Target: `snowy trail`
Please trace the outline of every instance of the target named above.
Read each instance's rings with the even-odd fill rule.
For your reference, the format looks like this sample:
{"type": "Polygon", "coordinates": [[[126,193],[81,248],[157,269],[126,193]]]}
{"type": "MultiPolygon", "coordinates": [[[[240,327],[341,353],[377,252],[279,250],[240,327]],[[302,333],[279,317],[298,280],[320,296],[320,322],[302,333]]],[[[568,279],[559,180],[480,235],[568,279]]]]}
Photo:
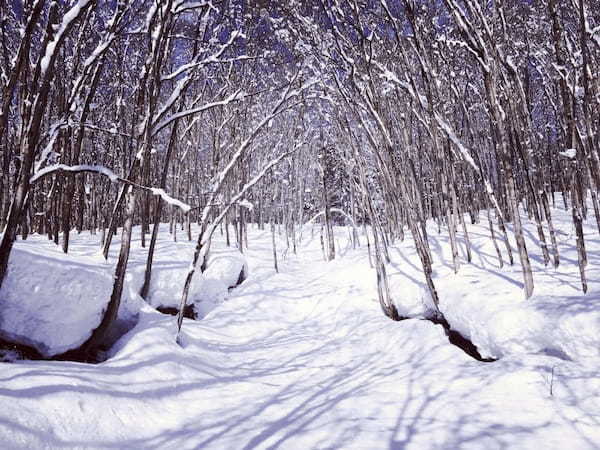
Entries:
{"type": "Polygon", "coordinates": [[[0,374],[0,435],[7,448],[119,448],[306,449],[499,448],[596,449],[600,438],[599,382],[593,375],[597,369],[543,355],[521,355],[486,364],[474,360],[449,343],[441,327],[419,319],[393,322],[383,316],[375,300],[372,273],[365,266],[364,253],[348,251],[341,259],[325,264],[316,245],[305,246],[298,257],[290,255],[282,264],[282,274],[274,274],[271,265],[268,232],[255,236],[248,253],[251,277],[201,322],[185,321],[181,348],[173,342],[173,319],[147,310],[136,330],[121,341],[114,357],[97,366],[62,362],[37,362],[3,365],[0,374]],[[577,397],[576,392],[589,392],[589,399],[577,397]],[[551,396],[550,383],[553,367],[555,375],[551,396]]]}

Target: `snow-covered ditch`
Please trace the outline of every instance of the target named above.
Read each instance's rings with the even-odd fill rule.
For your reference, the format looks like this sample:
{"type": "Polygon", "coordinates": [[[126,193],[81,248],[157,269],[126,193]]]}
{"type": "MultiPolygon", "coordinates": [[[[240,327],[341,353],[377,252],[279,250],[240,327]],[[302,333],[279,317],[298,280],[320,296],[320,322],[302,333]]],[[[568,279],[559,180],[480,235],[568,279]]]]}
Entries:
{"type": "MultiPolygon", "coordinates": [[[[596,341],[578,342],[583,333],[592,336],[598,325],[591,319],[598,297],[598,242],[589,228],[589,294],[578,293],[577,279],[571,271],[570,241],[561,233],[564,265],[557,271],[536,267],[536,297],[525,302],[519,289],[520,267],[497,268],[483,228],[470,227],[475,259],[454,275],[449,262],[448,242],[433,227],[430,241],[436,257],[435,277],[445,313],[454,327],[459,327],[482,347],[502,352],[497,363],[480,364],[449,343],[442,327],[421,319],[428,306],[427,292],[421,289],[418,261],[408,240],[391,248],[388,269],[396,302],[416,318],[395,323],[382,315],[377,301],[374,270],[369,268],[364,236],[360,248],[354,251],[345,239],[348,230],[337,229],[338,258],[330,263],[323,261],[318,236],[306,233],[297,255],[285,250],[285,236],[276,235],[280,251],[280,274],[273,272],[269,231],[249,229],[248,279],[199,321],[185,319],[178,345],[175,340],[175,318],[159,313],[147,303],[138,309],[139,321],[110,350],[107,361],[94,365],[57,361],[24,361],[0,365],[0,437],[4,448],[103,448],[230,449],[254,448],[533,449],[596,449],[600,438],[600,375],[596,341]],[[560,347],[549,338],[539,342],[539,332],[523,333],[530,322],[522,308],[533,308],[545,324],[562,317],[567,330],[569,321],[582,319],[594,329],[563,335],[560,347]],[[524,336],[520,346],[514,340],[502,341],[503,330],[524,336]],[[480,328],[497,323],[498,330],[485,335],[480,328]],[[494,309],[499,305],[506,311],[522,311],[508,324],[511,314],[494,309]],[[459,310],[460,297],[468,305],[459,310]]],[[[185,242],[174,243],[163,231],[156,261],[156,277],[153,293],[160,299],[177,286],[166,273],[186,267],[193,248],[185,242]]],[[[74,250],[81,258],[94,257],[98,245],[90,236],[74,236],[74,250]]],[[[131,290],[136,291],[145,252],[136,245],[132,251],[131,290]]],[[[217,238],[214,257],[227,250],[217,238]]],[[[532,258],[538,255],[531,244],[532,258]]]]}
{"type": "MultiPolygon", "coordinates": [[[[48,358],[79,348],[100,324],[112,291],[115,255],[119,242],[114,244],[110,262],[106,262],[99,254],[97,237],[74,239],[69,255],[64,255],[60,249],[42,236],[33,236],[25,241],[18,241],[11,255],[7,277],[0,291],[0,339],[33,348],[43,357],[48,358]]],[[[194,316],[200,319],[225,300],[229,290],[243,281],[247,275],[248,269],[244,256],[233,248],[216,248],[210,253],[206,271],[195,275],[190,291],[188,302],[192,307],[194,316]]],[[[178,309],[182,290],[193,250],[193,242],[174,243],[163,235],[156,248],[156,262],[153,269],[148,301],[156,309],[178,309]]],[[[140,247],[138,240],[134,240],[118,321],[109,340],[113,341],[134,325],[145,302],[139,295],[144,275],[146,251],[140,247]]]]}
{"type": "MultiPolygon", "coordinates": [[[[526,240],[533,268],[535,286],[534,295],[529,299],[524,299],[521,270],[513,238],[510,234],[515,262],[513,266],[508,265],[506,250],[499,241],[504,258],[504,267],[500,268],[486,222],[468,227],[473,250],[472,263],[467,264],[463,236],[459,233],[462,266],[458,273],[454,273],[451,264],[451,252],[446,230],[439,235],[435,224],[429,224],[429,240],[434,259],[434,280],[440,299],[440,309],[451,328],[473,342],[483,358],[498,358],[515,354],[544,353],[575,360],[600,356],[600,238],[592,216],[584,228],[589,263],[586,270],[589,287],[586,296],[581,291],[577,256],[570,212],[555,208],[553,218],[558,237],[558,245],[561,263],[557,270],[550,264],[545,267],[533,225],[527,231],[526,240]]],[[[412,317],[426,317],[431,315],[433,305],[420,271],[420,264],[412,243],[398,243],[391,249],[390,282],[396,306],[401,316],[412,317]]]]}

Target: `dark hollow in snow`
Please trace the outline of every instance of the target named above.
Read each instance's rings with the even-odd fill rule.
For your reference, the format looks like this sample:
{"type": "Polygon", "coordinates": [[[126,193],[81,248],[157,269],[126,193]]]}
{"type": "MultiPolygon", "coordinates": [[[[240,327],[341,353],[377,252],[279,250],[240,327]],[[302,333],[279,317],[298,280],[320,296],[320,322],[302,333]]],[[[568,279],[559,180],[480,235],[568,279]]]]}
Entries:
{"type": "Polygon", "coordinates": [[[236,287],[240,285],[246,280],[247,276],[246,271],[244,266],[240,272],[238,279],[235,286],[233,287],[236,287]]]}
{"type": "Polygon", "coordinates": [[[241,270],[237,280],[234,285],[228,287],[228,292],[230,292],[234,289],[238,287],[247,279],[247,275],[245,265],[241,270]]]}
{"type": "Polygon", "coordinates": [[[28,346],[10,342],[0,339],[0,362],[12,362],[18,360],[39,360],[43,359],[39,352],[34,348],[28,346]]]}
{"type": "Polygon", "coordinates": [[[474,344],[468,339],[455,330],[452,330],[450,325],[444,317],[431,317],[423,320],[428,320],[435,324],[440,325],[445,329],[445,333],[448,337],[450,343],[463,350],[466,354],[479,361],[488,363],[498,361],[494,358],[483,358],[474,344]]]}
{"type": "MultiPolygon", "coordinates": [[[[161,313],[170,315],[174,316],[179,313],[179,309],[174,307],[166,307],[160,306],[155,309],[161,313]]],[[[183,314],[185,318],[193,319],[195,320],[197,316],[193,305],[186,305],[184,308],[184,314],[183,314]]]]}
{"type": "MultiPolygon", "coordinates": [[[[455,330],[452,330],[450,325],[444,317],[440,315],[433,315],[420,319],[423,320],[427,320],[435,324],[440,325],[444,328],[446,336],[448,337],[450,343],[456,346],[462,350],[468,355],[481,362],[492,362],[497,361],[497,359],[491,358],[483,358],[474,344],[468,339],[455,330]]],[[[399,315],[397,310],[393,304],[389,310],[384,310],[384,314],[386,315],[395,321],[401,321],[409,319],[411,317],[401,316],[399,315]]]]}
{"type": "Polygon", "coordinates": [[[0,339],[0,362],[13,362],[22,360],[43,361],[70,361],[95,364],[105,360],[104,356],[106,349],[100,349],[92,353],[88,352],[87,353],[80,349],[75,349],[50,357],[44,357],[34,348],[26,345],[10,342],[0,339]]]}
{"type": "Polygon", "coordinates": [[[0,362],[13,362],[22,360],[45,361],[68,361],[95,364],[101,363],[107,359],[108,352],[118,339],[132,329],[137,323],[137,318],[133,320],[126,321],[122,320],[116,320],[101,345],[97,348],[91,349],[87,349],[87,342],[78,347],[50,357],[46,357],[40,354],[38,350],[30,346],[8,341],[0,338],[0,362]]]}

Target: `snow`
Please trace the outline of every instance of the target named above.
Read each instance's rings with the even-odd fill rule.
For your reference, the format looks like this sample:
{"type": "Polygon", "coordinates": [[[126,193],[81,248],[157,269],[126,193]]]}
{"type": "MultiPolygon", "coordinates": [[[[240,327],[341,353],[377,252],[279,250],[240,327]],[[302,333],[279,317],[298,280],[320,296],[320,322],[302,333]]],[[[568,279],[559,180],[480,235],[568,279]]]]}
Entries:
{"type": "Polygon", "coordinates": [[[198,107],[176,113],[162,120],[158,123],[153,125],[152,135],[155,135],[171,123],[177,119],[202,112],[219,106],[225,106],[232,102],[239,100],[242,96],[242,91],[238,90],[226,98],[220,101],[210,102],[198,107]]]}
{"type": "MultiPolygon", "coordinates": [[[[189,293],[188,303],[193,304],[195,312],[198,318],[202,318],[225,300],[228,295],[228,288],[236,285],[242,269],[248,272],[246,260],[236,249],[218,249],[212,250],[207,263],[207,270],[203,273],[197,272],[192,280],[189,293]]],[[[147,300],[150,305],[156,308],[173,308],[178,309],[185,280],[193,252],[193,246],[191,242],[182,242],[174,243],[167,236],[162,236],[157,245],[149,292],[147,300]]],[[[133,257],[132,268],[126,282],[129,294],[128,302],[133,302],[124,320],[130,321],[132,316],[138,313],[140,299],[138,294],[142,287],[146,260],[133,257]]]]}
{"type": "Polygon", "coordinates": [[[562,152],[559,152],[560,155],[570,159],[576,158],[577,150],[573,148],[566,149],[566,150],[562,152]]]}
{"type": "MultiPolygon", "coordinates": [[[[156,308],[173,308],[178,309],[182,292],[182,287],[185,281],[186,273],[183,269],[186,265],[182,263],[173,267],[158,267],[153,273],[148,300],[149,304],[156,308]]],[[[192,282],[189,295],[189,303],[194,305],[194,310],[198,317],[203,317],[218,305],[224,301],[228,293],[226,284],[222,280],[204,276],[201,274],[196,274],[192,282]]],[[[141,288],[142,275],[137,278],[131,280],[131,285],[141,288]]],[[[143,267],[140,267],[140,275],[142,272],[143,267]]],[[[139,288],[134,291],[139,293],[139,288]]]]}
{"type": "Polygon", "coordinates": [[[165,189],[155,188],[150,188],[153,195],[157,195],[161,197],[163,201],[171,205],[175,206],[179,208],[186,213],[191,210],[191,206],[179,200],[172,197],[163,190],[165,189]]]}
{"type": "Polygon", "coordinates": [[[238,205],[250,211],[254,210],[254,206],[250,201],[246,199],[243,199],[238,202],[238,205]]]}
{"type": "MultiPolygon", "coordinates": [[[[536,285],[533,298],[524,301],[519,266],[499,268],[485,223],[468,226],[473,247],[473,261],[454,275],[447,233],[437,234],[437,226],[429,223],[430,243],[435,262],[433,276],[440,295],[440,306],[452,327],[469,334],[482,353],[501,358],[493,363],[478,362],[450,343],[439,325],[420,319],[431,305],[410,238],[391,246],[388,268],[394,301],[414,318],[394,323],[382,315],[377,299],[374,270],[369,268],[366,246],[353,250],[345,228],[336,228],[336,260],[324,262],[317,233],[304,233],[297,252],[280,259],[280,274],[272,268],[271,232],[251,226],[244,258],[249,266],[248,279],[198,321],[184,320],[179,346],[175,341],[176,320],[142,304],[137,325],[117,342],[104,363],[92,365],[56,361],[1,363],[0,432],[4,448],[112,448],[221,449],[253,448],[532,449],[595,449],[600,441],[600,272],[600,240],[590,220],[585,224],[589,287],[586,297],[580,292],[569,212],[555,209],[553,217],[557,232],[562,266],[545,268],[530,224],[526,229],[536,285]]],[[[173,242],[165,225],[159,234],[152,294],[180,299],[180,273],[186,273],[195,242],[173,242]]],[[[137,290],[145,257],[135,229],[126,297],[137,290]]],[[[85,234],[72,236],[73,254],[61,262],[81,261],[96,254],[97,238],[85,234]]],[[[235,271],[217,269],[224,254],[242,255],[224,245],[224,237],[215,233],[208,270],[233,275],[235,271]]],[[[27,245],[44,252],[53,245],[43,238],[34,236],[16,244],[20,251],[27,245]]],[[[278,248],[285,249],[285,236],[276,234],[278,248]]],[[[102,262],[94,270],[103,271],[102,262]]]]}
{"type": "MultiPolygon", "coordinates": [[[[463,264],[458,275],[454,275],[451,253],[447,231],[438,236],[436,224],[430,223],[428,227],[429,240],[434,259],[434,281],[440,297],[440,309],[454,330],[471,339],[483,357],[499,358],[511,355],[535,353],[540,354],[549,353],[575,360],[600,357],[600,282],[600,244],[595,227],[590,222],[584,227],[589,263],[586,271],[588,279],[595,285],[584,297],[581,292],[570,210],[554,209],[553,219],[556,230],[561,264],[558,269],[544,266],[535,228],[530,225],[525,236],[533,267],[535,288],[533,297],[524,301],[521,267],[517,264],[511,267],[506,264],[506,251],[502,243],[498,240],[506,265],[500,270],[494,246],[489,237],[487,222],[482,214],[481,223],[476,225],[467,224],[474,257],[471,264],[466,264],[463,234],[457,233],[463,264]]],[[[404,243],[396,244],[390,251],[391,261],[389,269],[391,292],[400,315],[411,317],[427,316],[433,307],[420,268],[420,261],[409,239],[404,243]]],[[[513,235],[508,232],[514,255],[516,251],[513,235]]],[[[547,241],[549,239],[548,228],[544,227],[547,241]]]]}
{"type": "Polygon", "coordinates": [[[248,274],[248,267],[244,256],[238,252],[223,252],[215,253],[214,251],[208,256],[207,268],[203,274],[204,277],[220,280],[229,288],[237,286],[240,275],[244,278],[246,278],[248,274]]]}
{"type": "MultiPolygon", "coordinates": [[[[149,293],[147,300],[152,307],[174,308],[178,310],[181,298],[182,291],[194,250],[194,242],[186,241],[174,242],[168,233],[159,233],[156,247],[149,293]]],[[[248,272],[245,257],[235,249],[217,247],[212,250],[209,256],[205,273],[195,272],[189,292],[188,303],[193,305],[197,318],[202,318],[225,300],[228,296],[228,288],[234,285],[243,267],[248,272]],[[226,270],[233,270],[232,274],[226,270]]],[[[146,259],[144,254],[137,253],[134,249],[131,257],[129,273],[126,282],[128,309],[122,320],[130,322],[138,313],[143,300],[139,296],[143,283],[146,259]]],[[[135,239],[134,248],[141,250],[139,240],[135,239]]]]}
{"type": "Polygon", "coordinates": [[[46,357],[50,357],[80,346],[91,336],[91,332],[100,324],[103,312],[109,302],[112,286],[112,274],[100,262],[99,258],[80,256],[66,258],[58,247],[48,245],[41,246],[35,241],[20,242],[11,254],[7,277],[0,290],[0,298],[2,305],[0,312],[0,337],[33,347],[46,357]]]}
{"type": "Polygon", "coordinates": [[[38,160],[35,165],[35,172],[38,172],[42,167],[50,158],[52,156],[58,155],[53,151],[54,145],[59,134],[60,129],[66,125],[64,122],[57,122],[52,125],[49,133],[50,137],[41,154],[38,160]]]}
{"type": "MultiPolygon", "coordinates": [[[[18,241],[10,259],[7,277],[0,291],[0,297],[3,307],[0,313],[0,338],[33,347],[45,357],[51,357],[76,348],[85,342],[100,323],[112,291],[114,270],[120,239],[115,238],[108,264],[98,253],[99,243],[79,239],[72,235],[69,256],[43,236],[33,236],[25,241],[18,241]]],[[[175,243],[167,236],[163,235],[158,239],[149,293],[148,302],[153,307],[178,308],[185,277],[194,250],[191,242],[175,243]]],[[[209,258],[207,272],[194,276],[189,297],[198,317],[202,318],[228,297],[228,288],[236,285],[242,269],[247,276],[248,267],[244,256],[235,249],[215,249],[209,258]]],[[[134,239],[119,317],[123,325],[134,323],[145,301],[139,296],[143,282],[146,256],[142,251],[139,239],[134,239]]]]}
{"type": "Polygon", "coordinates": [[[51,60],[53,57],[56,50],[56,45],[62,39],[65,33],[72,24],[80,15],[83,9],[87,7],[91,0],[80,0],[70,8],[68,12],[64,14],[62,22],[53,38],[48,44],[45,50],[44,56],[40,59],[40,65],[42,74],[46,73],[51,60]]]}
{"type": "Polygon", "coordinates": [[[104,166],[98,165],[88,165],[86,164],[69,166],[64,164],[56,164],[54,165],[50,165],[36,171],[36,173],[31,177],[30,182],[33,183],[44,176],[56,171],[75,172],[95,172],[103,175],[109,178],[112,183],[116,182],[120,179],[112,170],[104,166]]]}
{"type": "Polygon", "coordinates": [[[468,149],[464,145],[455,133],[449,124],[443,120],[442,116],[436,113],[435,118],[440,127],[442,128],[449,138],[455,145],[458,149],[463,160],[469,164],[476,172],[479,172],[479,168],[471,156],[468,149]]]}

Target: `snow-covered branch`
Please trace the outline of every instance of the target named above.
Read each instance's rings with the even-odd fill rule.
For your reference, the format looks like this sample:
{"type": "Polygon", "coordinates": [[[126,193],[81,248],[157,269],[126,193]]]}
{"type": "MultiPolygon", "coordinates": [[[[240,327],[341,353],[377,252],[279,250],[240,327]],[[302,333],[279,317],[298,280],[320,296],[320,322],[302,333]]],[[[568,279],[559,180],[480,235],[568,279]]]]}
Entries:
{"type": "Polygon", "coordinates": [[[40,170],[30,178],[30,183],[34,184],[40,181],[47,176],[58,173],[74,175],[78,173],[91,173],[103,175],[108,178],[111,182],[115,183],[119,182],[133,187],[139,189],[147,191],[162,198],[167,203],[180,208],[185,214],[192,209],[191,206],[179,200],[174,198],[168,194],[163,189],[152,187],[144,186],[118,176],[110,169],[104,166],[98,165],[85,165],[87,164],[69,166],[64,164],[57,164],[48,166],[40,170]]]}
{"type": "Polygon", "coordinates": [[[57,164],[55,165],[47,166],[37,171],[30,179],[30,183],[34,184],[49,175],[59,173],[80,173],[84,172],[95,173],[103,175],[110,179],[111,182],[117,182],[121,180],[114,172],[106,167],[98,165],[85,165],[87,164],[69,166],[64,164],[57,164]]]}
{"type": "Polygon", "coordinates": [[[221,106],[225,106],[240,99],[243,95],[241,90],[239,90],[222,100],[205,104],[199,107],[178,112],[170,116],[163,120],[154,127],[152,134],[155,135],[159,133],[163,129],[176,120],[195,114],[206,111],[213,108],[221,106]]]}

